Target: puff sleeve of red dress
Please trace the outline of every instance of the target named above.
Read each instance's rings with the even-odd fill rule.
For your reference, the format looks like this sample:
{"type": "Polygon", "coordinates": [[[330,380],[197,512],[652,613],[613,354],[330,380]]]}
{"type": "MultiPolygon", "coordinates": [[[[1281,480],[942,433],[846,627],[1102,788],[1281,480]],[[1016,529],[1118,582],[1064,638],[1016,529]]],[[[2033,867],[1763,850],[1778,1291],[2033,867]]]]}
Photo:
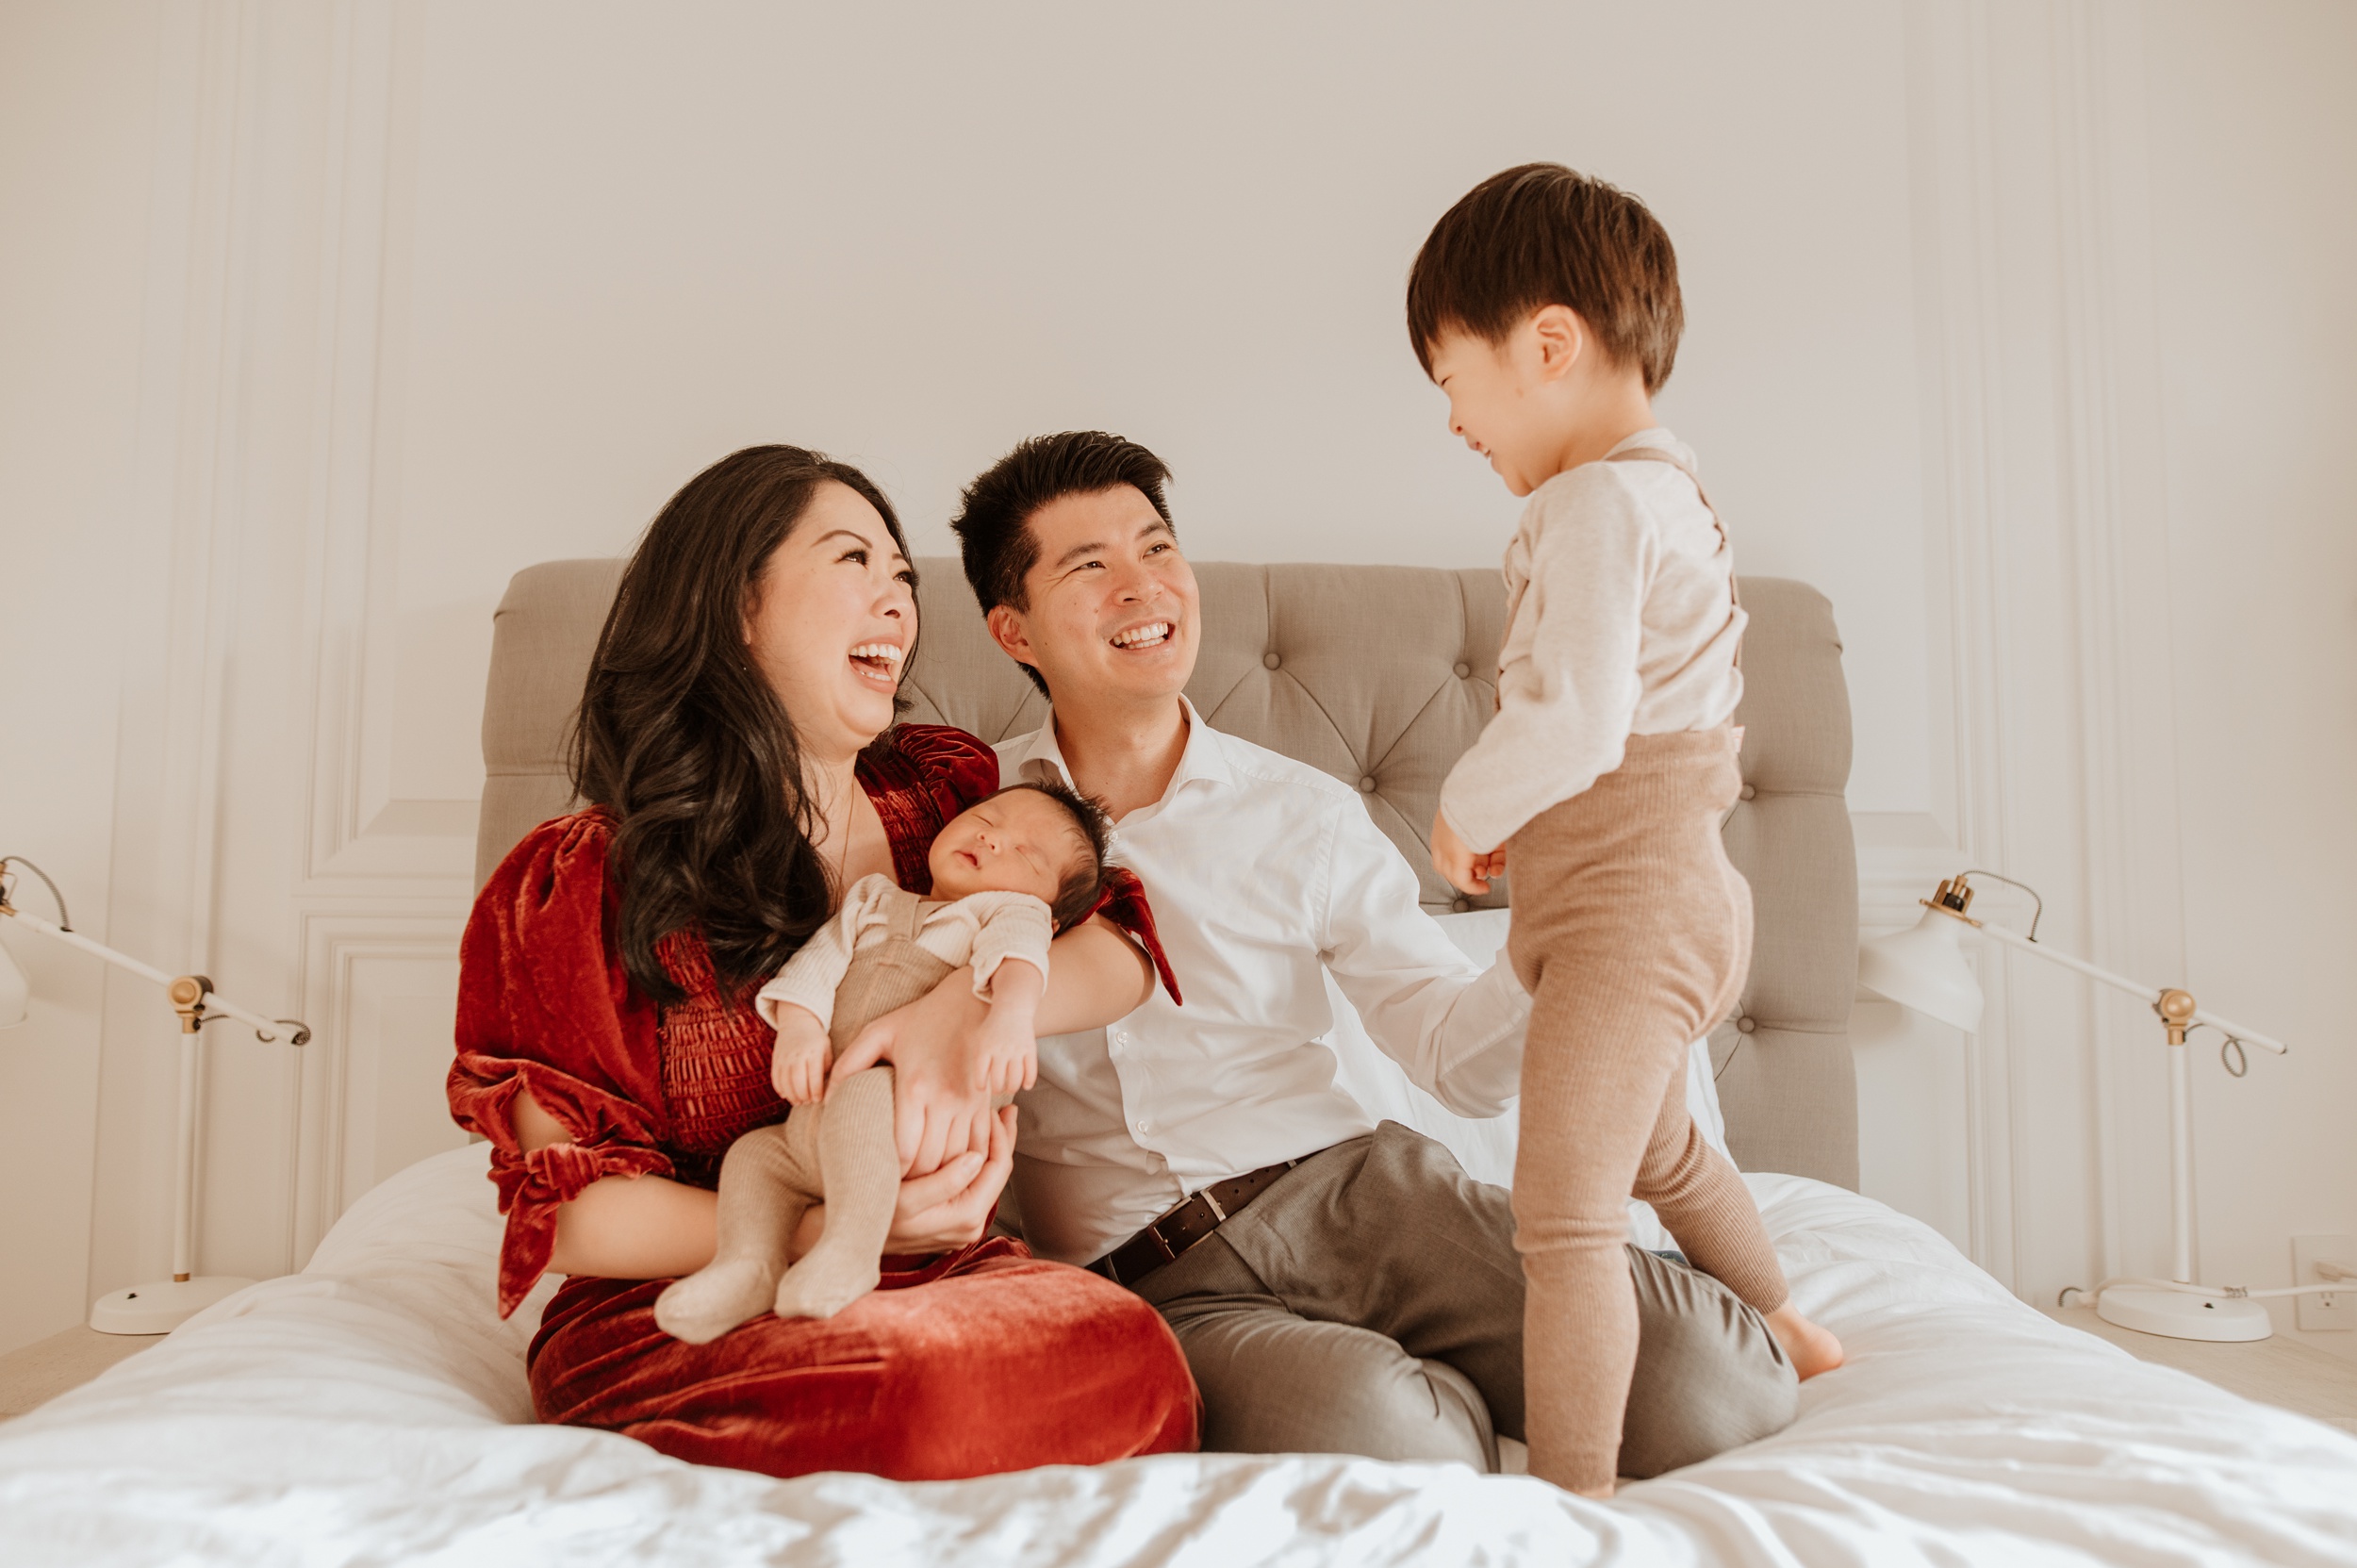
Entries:
{"type": "Polygon", "coordinates": [[[499,1311],[508,1315],[546,1269],[553,1245],[558,1207],[604,1176],[671,1175],[657,1073],[656,1008],[627,980],[614,934],[618,898],[607,867],[614,825],[604,812],[594,809],[547,822],[532,831],[499,866],[479,896],[462,941],[455,1059],[446,1084],[453,1118],[492,1144],[491,1173],[506,1220],[499,1278],[499,1311]],[[515,1135],[512,1106],[518,1091],[527,1091],[570,1139],[526,1154],[515,1135]]]}

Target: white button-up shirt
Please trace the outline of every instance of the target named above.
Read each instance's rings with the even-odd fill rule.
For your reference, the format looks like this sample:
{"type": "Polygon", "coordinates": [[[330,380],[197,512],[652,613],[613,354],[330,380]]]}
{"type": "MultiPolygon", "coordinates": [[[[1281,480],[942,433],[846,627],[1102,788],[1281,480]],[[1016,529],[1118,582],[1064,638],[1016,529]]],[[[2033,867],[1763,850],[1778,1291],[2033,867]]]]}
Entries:
{"type": "MultiPolygon", "coordinates": [[[[1335,1081],[1337,1059],[1322,1040],[1335,1022],[1321,969],[1329,969],[1375,1040],[1424,1089],[1462,1115],[1497,1115],[1516,1096],[1529,999],[1506,963],[1479,971],[1420,907],[1416,877],[1353,791],[1316,768],[1210,728],[1188,703],[1189,739],[1164,796],[1115,825],[1113,854],[1142,878],[1183,1005],[1162,990],[1111,1028],[1040,1039],[1038,1082],[1023,1095],[1014,1181],[1028,1241],[1040,1255],[1078,1263],[1097,1259],[1198,1188],[1371,1131],[1372,1119],[1335,1081]]],[[[1040,730],[998,745],[1002,783],[1068,778],[1051,718],[1040,730]]]]}

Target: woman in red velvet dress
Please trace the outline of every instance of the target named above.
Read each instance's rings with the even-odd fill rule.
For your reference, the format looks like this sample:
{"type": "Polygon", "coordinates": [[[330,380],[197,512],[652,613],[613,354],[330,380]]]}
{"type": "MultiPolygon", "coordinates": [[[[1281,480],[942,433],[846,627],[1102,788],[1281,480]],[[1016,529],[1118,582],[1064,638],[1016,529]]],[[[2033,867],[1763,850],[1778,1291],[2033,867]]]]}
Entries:
{"type": "MultiPolygon", "coordinates": [[[[1193,1448],[1197,1401],[1181,1352],[1156,1312],[1127,1290],[982,1232],[1011,1166],[1014,1111],[990,1114],[963,1049],[980,1008],[963,973],[876,1027],[890,1036],[901,1150],[910,1159],[881,1289],[829,1320],[758,1318],[703,1347],[676,1342],[654,1326],[651,1306],[666,1283],[712,1259],[717,1161],[737,1135],[785,1114],[768,1074],[773,1035],[751,1007],[752,993],[830,913],[841,888],[874,871],[927,892],[926,849],[944,821],[997,785],[994,753],[954,728],[896,725],[898,680],[916,637],[913,575],[890,504],[859,471],[794,447],[735,453],[691,481],[657,518],[626,571],[593,661],[574,747],[574,783],[589,808],[535,829],[481,892],[465,937],[451,1102],[458,1123],[487,1137],[506,1226],[498,1292],[504,1315],[549,1268],[567,1275],[530,1349],[531,1391],[542,1420],[613,1428],[683,1459],[788,1476],[832,1468],[931,1479],[1193,1448]]],[[[1050,1033],[1102,1025],[1133,1008],[1154,982],[1135,946],[1100,917],[1058,939],[1039,1024],[1050,1033]]],[[[1112,911],[1152,947],[1150,920],[1133,895],[1112,911]]],[[[798,1256],[825,1224],[815,1208],[796,1242],[798,1256]]]]}

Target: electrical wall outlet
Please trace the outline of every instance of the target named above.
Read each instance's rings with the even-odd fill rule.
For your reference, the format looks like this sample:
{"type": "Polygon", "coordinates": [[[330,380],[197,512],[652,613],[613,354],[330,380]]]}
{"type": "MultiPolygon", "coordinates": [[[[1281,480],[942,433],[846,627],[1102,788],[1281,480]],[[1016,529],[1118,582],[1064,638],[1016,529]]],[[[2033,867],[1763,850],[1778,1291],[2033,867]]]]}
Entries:
{"type": "MultiPolygon", "coordinates": [[[[2357,1246],[2348,1235],[2310,1235],[2293,1237],[2294,1284],[2302,1286],[2333,1282],[2316,1268],[2317,1263],[2328,1262],[2357,1271],[2357,1246]]],[[[2302,1330],[2357,1329],[2357,1280],[2341,1280],[2348,1288],[2327,1295],[2306,1295],[2295,1297],[2298,1327],[2302,1330]]]]}

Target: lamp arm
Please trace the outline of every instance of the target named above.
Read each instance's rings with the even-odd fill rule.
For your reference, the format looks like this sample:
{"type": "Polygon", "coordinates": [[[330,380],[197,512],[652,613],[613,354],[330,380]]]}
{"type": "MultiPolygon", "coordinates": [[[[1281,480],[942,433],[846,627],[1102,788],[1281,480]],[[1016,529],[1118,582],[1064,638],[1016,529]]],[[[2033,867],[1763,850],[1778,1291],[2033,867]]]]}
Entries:
{"type": "MultiPolygon", "coordinates": [[[[176,978],[81,934],[11,905],[0,904],[0,909],[20,923],[168,988],[176,978]]],[[[277,1041],[280,1020],[273,1020],[228,1001],[207,989],[201,1003],[206,1011],[240,1020],[253,1028],[258,1039],[267,1043],[277,1041]]],[[[308,1040],[310,1031],[297,1023],[297,1045],[308,1040]]]]}
{"type": "MultiPolygon", "coordinates": [[[[1966,918],[1978,928],[1984,935],[2069,968],[2157,1006],[2161,996],[2159,991],[1991,923],[1966,918]]],[[[2190,1022],[2211,1026],[2233,1037],[2280,1054],[2288,1053],[2286,1045],[2206,1011],[2196,1010],[2190,1022]]]]}

